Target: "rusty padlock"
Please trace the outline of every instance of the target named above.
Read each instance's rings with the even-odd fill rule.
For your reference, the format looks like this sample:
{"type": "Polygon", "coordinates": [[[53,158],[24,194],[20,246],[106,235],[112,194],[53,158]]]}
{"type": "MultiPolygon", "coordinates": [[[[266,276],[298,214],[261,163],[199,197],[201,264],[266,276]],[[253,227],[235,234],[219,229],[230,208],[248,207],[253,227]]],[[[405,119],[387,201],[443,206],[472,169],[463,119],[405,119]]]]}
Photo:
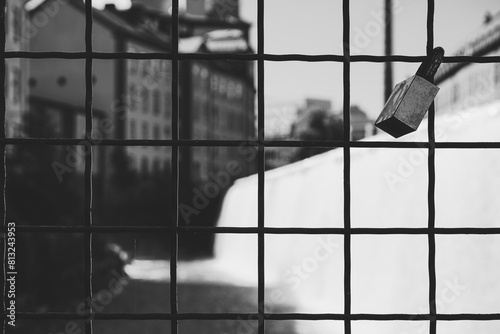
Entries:
{"type": "Polygon", "coordinates": [[[415,75],[396,85],[381,113],[375,123],[376,126],[396,138],[400,137],[416,130],[425,116],[426,112],[440,89],[431,82],[441,63],[444,56],[444,49],[440,47],[436,47],[433,51],[428,60],[423,62],[415,75]]]}

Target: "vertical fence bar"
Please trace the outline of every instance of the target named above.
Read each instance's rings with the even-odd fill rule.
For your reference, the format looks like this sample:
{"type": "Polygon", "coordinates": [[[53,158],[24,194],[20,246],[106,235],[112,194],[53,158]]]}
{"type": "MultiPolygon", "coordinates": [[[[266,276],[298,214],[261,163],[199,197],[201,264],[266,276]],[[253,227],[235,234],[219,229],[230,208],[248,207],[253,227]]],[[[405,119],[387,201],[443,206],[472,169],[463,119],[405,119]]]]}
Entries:
{"type": "Polygon", "coordinates": [[[172,76],[171,82],[172,134],[172,139],[177,142],[172,146],[172,154],[171,158],[172,162],[172,198],[173,202],[172,219],[172,223],[175,228],[170,236],[171,245],[170,246],[170,311],[173,316],[171,322],[171,334],[177,334],[178,330],[178,317],[177,274],[178,248],[178,229],[179,223],[178,219],[179,197],[179,146],[177,141],[179,140],[179,56],[178,58],[179,51],[178,47],[179,43],[179,0],[172,0],[172,19],[171,23],[172,41],[172,62],[171,66],[172,76]]]}
{"type": "MultiPolygon", "coordinates": [[[[393,49],[393,27],[392,20],[393,22],[392,4],[392,0],[385,0],[385,56],[389,56],[392,55],[393,49]]],[[[393,67],[392,62],[385,62],[384,67],[384,100],[388,100],[392,92],[393,86],[393,67]]]]}
{"type": "MultiPolygon", "coordinates": [[[[435,134],[435,107],[433,102],[429,108],[428,121],[429,152],[428,167],[429,178],[428,199],[428,224],[429,232],[428,237],[429,253],[428,265],[429,277],[429,300],[430,322],[430,334],[436,334],[437,328],[436,313],[437,315],[436,304],[436,244],[434,228],[435,228],[435,181],[436,177],[435,172],[435,155],[436,151],[435,134]]],[[[434,0],[428,0],[427,27],[427,54],[431,55],[434,45],[434,17],[435,5],[434,0]]]]}
{"type": "Polygon", "coordinates": [[[265,306],[265,235],[262,230],[265,226],[265,147],[263,142],[265,138],[264,127],[265,129],[264,116],[265,109],[264,86],[264,61],[263,57],[264,53],[264,0],[258,0],[257,7],[257,31],[258,35],[257,42],[258,63],[257,66],[258,71],[257,78],[258,82],[257,86],[258,98],[257,111],[258,161],[258,226],[259,230],[258,235],[258,305],[259,321],[258,334],[265,334],[265,324],[264,320],[265,306]]]}
{"type": "MultiPolygon", "coordinates": [[[[86,60],[85,71],[85,113],[86,117],[85,130],[85,139],[89,145],[86,145],[89,150],[85,156],[84,185],[84,192],[85,196],[84,203],[84,221],[85,227],[91,228],[92,224],[92,164],[93,158],[92,153],[92,147],[89,140],[92,138],[93,116],[93,109],[92,105],[93,93],[93,82],[92,78],[93,66],[92,46],[93,22],[93,17],[92,0],[85,0],[85,16],[86,20],[85,33],[86,60]]],[[[92,232],[87,230],[84,234],[84,248],[85,298],[92,300],[93,291],[92,290],[92,232]]],[[[93,321],[90,317],[85,323],[85,334],[93,334],[93,321]]],[[[88,305],[88,310],[89,314],[93,314],[92,306],[88,305]]]]}
{"type": "MultiPolygon", "coordinates": [[[[5,60],[5,47],[6,43],[5,28],[5,14],[0,16],[1,35],[0,36],[0,51],[2,63],[0,66],[0,80],[1,84],[0,95],[0,139],[6,139],[5,122],[6,113],[5,76],[6,67],[5,60]]],[[[5,142],[2,142],[0,146],[0,178],[2,195],[0,207],[2,232],[6,233],[7,224],[6,217],[6,148],[5,142]]],[[[2,313],[6,315],[7,307],[6,303],[7,297],[7,289],[6,282],[7,276],[7,269],[4,265],[3,269],[2,280],[2,313]]],[[[5,264],[7,245],[7,234],[5,234],[4,245],[1,250],[2,254],[1,257],[5,264]]],[[[7,318],[3,316],[2,323],[2,333],[6,333],[7,318]]],[[[0,9],[1,7],[4,14],[6,10],[6,0],[0,0],[0,9]]]]}
{"type": "MultiPolygon", "coordinates": [[[[344,55],[343,70],[343,138],[345,145],[343,149],[343,154],[344,170],[343,175],[344,179],[343,183],[344,189],[344,226],[345,230],[344,239],[344,314],[347,316],[351,314],[351,234],[350,230],[351,226],[351,219],[350,214],[351,208],[350,169],[350,0],[343,0],[343,55],[344,55]]],[[[351,334],[351,321],[346,318],[344,322],[345,330],[345,334],[351,334]]]]}

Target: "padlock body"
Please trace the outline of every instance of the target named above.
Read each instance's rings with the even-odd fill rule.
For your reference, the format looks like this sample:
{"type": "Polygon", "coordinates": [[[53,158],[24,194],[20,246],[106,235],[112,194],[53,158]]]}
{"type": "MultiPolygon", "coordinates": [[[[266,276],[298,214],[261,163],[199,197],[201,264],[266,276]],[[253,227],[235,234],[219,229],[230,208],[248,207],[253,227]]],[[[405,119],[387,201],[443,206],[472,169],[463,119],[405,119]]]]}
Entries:
{"type": "Polygon", "coordinates": [[[389,99],[384,107],[382,112],[375,123],[377,127],[397,138],[411,132],[415,131],[418,127],[438,92],[439,88],[428,81],[419,76],[415,75],[396,85],[389,99]]]}

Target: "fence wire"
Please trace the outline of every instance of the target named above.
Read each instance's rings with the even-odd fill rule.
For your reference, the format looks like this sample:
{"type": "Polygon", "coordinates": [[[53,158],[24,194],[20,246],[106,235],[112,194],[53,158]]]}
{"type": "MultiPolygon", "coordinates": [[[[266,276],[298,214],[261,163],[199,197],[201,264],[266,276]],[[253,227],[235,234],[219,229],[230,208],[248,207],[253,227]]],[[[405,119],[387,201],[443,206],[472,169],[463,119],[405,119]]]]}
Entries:
{"type": "MultiPolygon", "coordinates": [[[[169,226],[94,226],[92,220],[92,172],[93,150],[85,157],[85,205],[83,226],[17,226],[18,232],[51,232],[60,233],[75,232],[84,234],[85,274],[85,296],[92,299],[92,238],[95,233],[163,233],[171,235],[170,264],[170,313],[118,313],[94,314],[89,304],[83,314],[56,312],[47,313],[19,312],[15,315],[20,319],[70,320],[95,319],[85,322],[85,334],[93,334],[93,320],[171,320],[171,334],[178,333],[178,320],[217,320],[258,319],[258,334],[265,334],[265,322],[269,320],[336,320],[344,322],[345,334],[350,334],[352,321],[366,320],[379,321],[426,321],[430,323],[430,334],[437,334],[437,321],[475,320],[479,321],[500,320],[500,313],[488,314],[437,314],[436,306],[436,235],[449,235],[472,234],[485,235],[500,234],[500,228],[435,228],[435,151],[441,149],[500,149],[500,142],[435,142],[435,109],[433,103],[429,110],[428,142],[388,142],[384,141],[354,142],[350,140],[350,71],[352,62],[369,62],[373,63],[396,62],[418,63],[424,60],[425,56],[392,55],[388,56],[350,55],[350,0],[342,0],[344,51],[342,55],[266,54],[264,48],[264,22],[265,0],[257,0],[257,52],[253,54],[179,54],[179,0],[172,0],[172,53],[106,53],[94,52],[92,47],[93,17],[92,0],[86,0],[85,52],[43,52],[5,51],[5,15],[0,16],[0,48],[4,65],[0,66],[0,82],[4,85],[0,92],[1,105],[0,112],[0,174],[2,189],[2,227],[6,232],[6,171],[5,158],[7,145],[48,145],[163,146],[172,148],[172,170],[173,224],[169,226]],[[237,140],[199,140],[179,139],[179,64],[180,60],[240,60],[257,62],[257,133],[264,133],[265,100],[264,96],[265,62],[299,61],[304,62],[337,62],[343,64],[343,105],[344,137],[342,141],[270,141],[260,137],[248,145],[258,149],[258,227],[211,227],[179,226],[179,147],[206,146],[234,147],[242,143],[237,140]],[[258,309],[256,313],[179,313],[178,308],[177,291],[178,237],[181,233],[229,233],[258,235],[258,309]],[[268,147],[294,147],[343,148],[344,160],[344,228],[273,228],[265,226],[264,215],[265,160],[264,151],[268,147]],[[55,138],[36,139],[30,138],[6,138],[5,125],[6,104],[5,99],[5,60],[13,58],[42,59],[85,59],[85,86],[86,140],[55,138]],[[166,59],[172,62],[171,100],[172,104],[172,140],[92,139],[93,107],[92,67],[94,59],[166,59]],[[266,234],[335,234],[344,236],[344,313],[267,313],[265,309],[265,256],[264,239],[266,234]],[[350,174],[351,148],[426,148],[428,152],[428,228],[351,228],[351,203],[350,174]],[[429,314],[351,314],[351,236],[360,234],[375,235],[428,235],[428,277],[429,285],[428,298],[429,314]]],[[[444,63],[500,63],[500,56],[452,56],[444,58],[444,63]]],[[[427,0],[427,53],[430,54],[434,46],[434,0],[427,0]]],[[[3,302],[4,334],[7,315],[6,306],[3,302]]],[[[6,0],[0,0],[0,7],[6,8],[6,0]]],[[[5,299],[5,277],[2,277],[5,299]]]]}

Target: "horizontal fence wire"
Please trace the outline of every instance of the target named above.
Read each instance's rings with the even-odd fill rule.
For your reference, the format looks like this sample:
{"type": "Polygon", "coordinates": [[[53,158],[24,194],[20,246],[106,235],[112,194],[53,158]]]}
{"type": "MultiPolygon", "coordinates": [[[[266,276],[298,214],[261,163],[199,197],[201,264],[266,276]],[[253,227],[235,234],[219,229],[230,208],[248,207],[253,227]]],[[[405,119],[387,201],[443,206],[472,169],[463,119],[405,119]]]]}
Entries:
{"type": "Polygon", "coordinates": [[[311,235],[330,234],[343,235],[347,234],[366,235],[426,235],[430,233],[444,235],[489,235],[500,234],[500,227],[490,227],[478,228],[468,227],[446,228],[435,227],[433,228],[424,227],[418,228],[397,227],[387,228],[374,228],[352,227],[348,230],[344,228],[331,228],[285,227],[227,227],[175,226],[98,226],[94,225],[90,227],[82,226],[33,226],[19,225],[15,227],[19,232],[32,233],[40,232],[53,233],[83,233],[87,232],[102,233],[121,233],[125,234],[142,233],[200,233],[223,234],[256,234],[260,233],[269,234],[303,234],[311,235]]]}
{"type": "MultiPolygon", "coordinates": [[[[258,148],[259,146],[270,147],[289,147],[296,148],[301,147],[324,148],[353,147],[351,148],[389,148],[422,149],[431,147],[429,142],[395,141],[354,141],[350,142],[338,141],[299,141],[293,140],[287,141],[271,140],[259,141],[251,139],[242,140],[184,139],[175,140],[163,139],[105,139],[107,140],[93,139],[41,138],[9,138],[5,139],[0,139],[0,145],[50,145],[97,146],[155,146],[172,147],[176,146],[189,147],[237,147],[241,146],[258,148]]],[[[496,149],[500,148],[500,142],[460,142],[435,142],[435,149],[496,149]]]]}
{"type": "MultiPolygon", "coordinates": [[[[252,139],[238,140],[192,140],[188,139],[172,140],[136,139],[108,139],[104,140],[96,139],[88,139],[46,138],[8,138],[6,139],[0,139],[0,145],[51,145],[55,146],[60,145],[87,146],[130,146],[183,147],[237,147],[241,146],[258,148],[260,145],[265,148],[284,147],[300,148],[301,147],[324,148],[338,148],[342,147],[361,148],[388,148],[419,149],[430,148],[429,142],[379,141],[357,141],[353,142],[337,141],[276,141],[272,140],[266,141],[260,141],[252,139]]],[[[435,142],[435,149],[500,149],[500,142],[460,142],[435,142]]]]}
{"type": "MultiPolygon", "coordinates": [[[[178,60],[220,60],[259,61],[257,60],[278,62],[285,61],[318,62],[369,62],[378,63],[393,62],[420,63],[426,60],[426,56],[416,56],[394,55],[386,56],[364,55],[351,55],[347,56],[339,55],[315,55],[293,54],[245,54],[223,53],[212,54],[200,53],[180,53],[176,56],[178,60]]],[[[54,59],[85,59],[89,56],[95,59],[111,60],[120,59],[161,59],[172,60],[174,56],[170,53],[146,53],[124,52],[105,53],[99,52],[38,52],[16,51],[5,52],[5,58],[45,59],[49,58],[54,59]]],[[[500,56],[445,56],[442,63],[496,63],[500,62],[500,56]]]]}
{"type": "Polygon", "coordinates": [[[500,320],[500,313],[482,314],[417,314],[367,314],[319,313],[281,313],[277,314],[263,313],[181,313],[174,314],[170,313],[97,313],[93,314],[63,313],[40,313],[18,312],[17,315],[20,319],[31,319],[78,320],[84,320],[91,316],[96,320],[230,320],[255,319],[261,316],[266,320],[323,320],[354,321],[427,321],[431,320],[444,321],[491,321],[500,320]]]}

